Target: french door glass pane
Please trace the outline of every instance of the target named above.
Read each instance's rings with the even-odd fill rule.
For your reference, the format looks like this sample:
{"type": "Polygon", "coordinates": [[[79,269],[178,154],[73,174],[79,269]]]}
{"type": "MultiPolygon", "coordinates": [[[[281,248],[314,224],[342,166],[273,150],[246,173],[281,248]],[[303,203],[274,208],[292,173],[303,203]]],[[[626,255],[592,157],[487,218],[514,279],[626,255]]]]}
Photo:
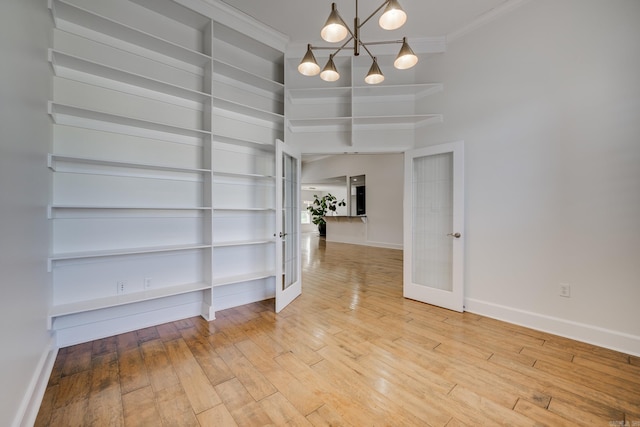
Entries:
{"type": "Polygon", "coordinates": [[[452,251],[453,239],[447,234],[452,232],[453,222],[453,153],[445,153],[416,158],[413,162],[413,214],[412,281],[416,284],[448,291],[452,291],[452,251]]]}
{"type": "Polygon", "coordinates": [[[297,159],[283,153],[283,178],[282,182],[283,188],[282,209],[283,213],[282,218],[282,229],[285,234],[282,243],[283,276],[282,281],[283,290],[297,282],[297,261],[298,227],[300,203],[297,199],[299,185],[296,174],[297,168],[297,159]]]}

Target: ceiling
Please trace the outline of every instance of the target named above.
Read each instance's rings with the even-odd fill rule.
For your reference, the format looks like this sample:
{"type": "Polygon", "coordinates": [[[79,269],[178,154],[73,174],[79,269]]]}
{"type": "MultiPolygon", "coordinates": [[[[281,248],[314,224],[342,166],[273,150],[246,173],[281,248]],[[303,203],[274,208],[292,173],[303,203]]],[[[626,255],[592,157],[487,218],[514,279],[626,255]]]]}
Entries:
{"type": "MultiPolygon", "coordinates": [[[[448,36],[472,27],[484,18],[510,6],[521,0],[400,0],[401,5],[408,15],[407,23],[400,29],[390,32],[380,29],[376,21],[381,13],[361,28],[361,38],[366,41],[377,41],[401,38],[404,35],[410,39],[448,36]]],[[[331,10],[331,0],[222,0],[227,4],[245,13],[288,36],[291,43],[317,43],[321,41],[319,33],[331,10]]],[[[352,24],[355,13],[355,0],[334,0],[341,15],[347,24],[352,24]]],[[[359,16],[362,21],[382,4],[382,0],[359,0],[359,16]]]]}

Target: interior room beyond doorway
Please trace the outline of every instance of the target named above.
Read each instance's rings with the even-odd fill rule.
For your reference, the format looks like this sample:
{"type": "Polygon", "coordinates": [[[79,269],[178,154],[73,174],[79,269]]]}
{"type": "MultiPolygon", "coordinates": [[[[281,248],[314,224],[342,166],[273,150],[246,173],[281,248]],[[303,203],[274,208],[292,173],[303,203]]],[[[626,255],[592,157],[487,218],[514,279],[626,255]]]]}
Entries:
{"type": "MultiPolygon", "coordinates": [[[[306,206],[313,201],[314,194],[320,196],[329,192],[339,200],[344,199],[348,205],[335,211],[338,216],[349,217],[362,217],[349,220],[353,227],[359,227],[352,234],[342,233],[334,239],[338,242],[395,249],[402,249],[403,178],[404,166],[402,153],[386,153],[382,154],[351,154],[303,155],[301,178],[301,215],[302,219],[301,232],[316,232],[316,226],[310,223],[305,224],[306,206]],[[358,193],[354,186],[349,185],[348,179],[361,178],[366,181],[364,213],[358,214],[357,193],[352,199],[351,192],[358,193]]],[[[345,226],[344,222],[341,217],[340,225],[345,226]]]]}

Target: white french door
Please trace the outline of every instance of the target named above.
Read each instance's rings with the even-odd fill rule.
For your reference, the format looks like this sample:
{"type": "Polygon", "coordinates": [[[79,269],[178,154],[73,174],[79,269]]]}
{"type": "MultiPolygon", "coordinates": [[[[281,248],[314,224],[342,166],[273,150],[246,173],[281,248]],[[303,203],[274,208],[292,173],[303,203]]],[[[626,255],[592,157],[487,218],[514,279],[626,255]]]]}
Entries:
{"type": "Polygon", "coordinates": [[[403,291],[404,297],[462,312],[464,309],[463,263],[464,247],[464,142],[455,142],[413,150],[405,152],[404,228],[404,270],[403,291]]]}
{"type": "Polygon", "coordinates": [[[300,177],[301,172],[300,153],[278,139],[276,145],[276,307],[275,311],[279,312],[301,294],[301,263],[300,240],[300,177]]]}

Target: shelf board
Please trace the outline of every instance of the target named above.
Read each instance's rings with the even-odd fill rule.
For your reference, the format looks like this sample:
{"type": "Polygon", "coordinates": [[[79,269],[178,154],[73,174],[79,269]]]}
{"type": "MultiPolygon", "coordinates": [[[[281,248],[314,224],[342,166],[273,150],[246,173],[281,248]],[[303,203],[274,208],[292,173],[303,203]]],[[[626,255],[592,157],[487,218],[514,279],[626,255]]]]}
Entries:
{"type": "Polygon", "coordinates": [[[242,146],[256,148],[266,151],[271,152],[275,151],[275,141],[267,142],[252,140],[240,139],[217,134],[213,133],[212,136],[212,141],[222,143],[242,146]]]}
{"type": "Polygon", "coordinates": [[[264,271],[262,272],[258,272],[239,275],[231,276],[224,277],[214,278],[212,285],[214,287],[227,285],[256,280],[267,278],[275,276],[275,271],[264,271]]]}
{"type": "Polygon", "coordinates": [[[248,212],[274,212],[277,210],[274,208],[252,208],[232,207],[213,207],[213,211],[234,211],[239,212],[243,211],[248,212]]]}
{"type": "Polygon", "coordinates": [[[390,126],[398,126],[412,128],[423,126],[429,124],[442,122],[443,118],[442,114],[427,114],[423,115],[391,116],[376,116],[354,117],[353,122],[354,128],[368,129],[378,129],[390,126]]]}
{"type": "Polygon", "coordinates": [[[49,6],[57,28],[65,29],[59,20],[70,22],[117,39],[127,42],[192,65],[203,67],[211,61],[211,57],[202,53],[163,39],[97,14],[62,0],[49,0],[49,6]]]}
{"type": "Polygon", "coordinates": [[[132,206],[100,205],[79,205],[53,204],[49,206],[52,209],[99,209],[103,210],[116,209],[145,210],[211,210],[211,207],[191,206],[132,206]]]}
{"type": "Polygon", "coordinates": [[[147,290],[143,292],[139,292],[105,297],[84,301],[56,305],[52,307],[49,313],[49,322],[52,323],[53,318],[107,308],[140,302],[204,290],[212,288],[210,283],[198,282],[147,290]]]}
{"type": "Polygon", "coordinates": [[[280,125],[284,119],[284,115],[261,109],[256,108],[243,104],[221,98],[213,97],[213,107],[229,111],[243,115],[252,117],[280,125]]]}
{"type": "Polygon", "coordinates": [[[352,119],[351,117],[329,117],[327,118],[316,118],[294,119],[289,119],[288,122],[289,129],[293,132],[313,132],[336,131],[347,131],[351,129],[352,119]]]}
{"type": "Polygon", "coordinates": [[[180,251],[211,248],[211,244],[190,244],[188,245],[177,245],[131,248],[95,251],[73,252],[62,253],[54,254],[49,257],[49,271],[51,271],[53,262],[64,260],[83,259],[107,257],[118,256],[144,254],[180,251]]]}
{"type": "Polygon", "coordinates": [[[92,210],[96,211],[103,210],[150,210],[161,211],[159,210],[168,211],[212,211],[211,207],[174,206],[124,206],[104,205],[100,206],[96,205],[80,205],[52,204],[47,207],[47,219],[54,219],[54,210],[92,210]]]}
{"type": "Polygon", "coordinates": [[[103,159],[83,157],[68,156],[55,154],[48,154],[48,167],[54,171],[57,171],[57,162],[93,165],[103,165],[107,166],[131,168],[166,171],[190,173],[211,173],[211,169],[191,168],[185,168],[166,165],[153,164],[130,162],[125,162],[103,159]]]}
{"type": "Polygon", "coordinates": [[[284,91],[284,84],[280,82],[274,81],[252,73],[243,69],[219,60],[214,59],[213,73],[248,84],[249,85],[268,92],[276,94],[282,94],[284,91]]]}
{"type": "Polygon", "coordinates": [[[132,128],[144,130],[194,138],[201,138],[210,136],[212,132],[196,129],[191,129],[155,122],[107,113],[53,102],[49,101],[48,109],[50,115],[56,124],[85,127],[92,129],[96,129],[110,131],[121,131],[132,128]],[[97,122],[118,127],[118,129],[98,125],[95,127],[88,126],[88,122],[97,122]]]}
{"type": "Polygon", "coordinates": [[[64,75],[62,68],[66,68],[109,79],[137,86],[146,89],[185,99],[202,103],[210,102],[212,95],[205,93],[185,88],[141,75],[133,73],[70,55],[49,48],[49,59],[54,69],[55,74],[59,76],[64,75]]]}
{"type": "Polygon", "coordinates": [[[286,92],[292,104],[311,104],[334,103],[338,100],[344,102],[351,102],[351,95],[352,91],[350,87],[328,87],[326,88],[310,88],[290,89],[286,92]]]}
{"type": "Polygon", "coordinates": [[[257,245],[274,243],[276,241],[275,238],[266,238],[268,239],[249,240],[243,241],[239,241],[215,242],[211,245],[214,248],[233,247],[240,246],[244,246],[257,245]]]}
{"type": "Polygon", "coordinates": [[[215,176],[227,177],[238,178],[257,179],[266,180],[271,180],[276,177],[272,175],[254,174],[236,173],[231,172],[213,171],[211,173],[215,176]]]}
{"type": "Polygon", "coordinates": [[[398,98],[416,100],[438,92],[443,90],[443,83],[425,83],[423,84],[389,85],[379,85],[357,86],[353,88],[354,102],[366,102],[369,98],[381,97],[388,99],[398,98]]]}

